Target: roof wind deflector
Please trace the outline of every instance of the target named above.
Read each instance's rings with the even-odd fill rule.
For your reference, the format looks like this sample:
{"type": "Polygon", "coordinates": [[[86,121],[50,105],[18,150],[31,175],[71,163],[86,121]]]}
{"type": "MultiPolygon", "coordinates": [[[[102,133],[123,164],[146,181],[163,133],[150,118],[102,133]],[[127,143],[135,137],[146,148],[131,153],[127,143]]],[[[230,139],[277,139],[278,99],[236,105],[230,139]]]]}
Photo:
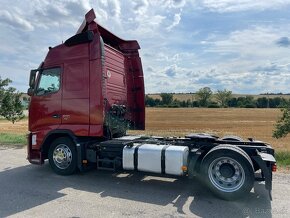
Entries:
{"type": "Polygon", "coordinates": [[[69,47],[72,46],[85,43],[89,43],[89,42],[93,41],[94,33],[91,31],[85,31],[87,32],[80,33],[73,36],[66,40],[64,44],[69,47]]]}
{"type": "Polygon", "coordinates": [[[96,17],[95,13],[93,9],[92,9],[85,15],[85,19],[83,21],[76,34],[78,34],[82,32],[83,32],[87,25],[88,24],[92,22],[96,17]]]}

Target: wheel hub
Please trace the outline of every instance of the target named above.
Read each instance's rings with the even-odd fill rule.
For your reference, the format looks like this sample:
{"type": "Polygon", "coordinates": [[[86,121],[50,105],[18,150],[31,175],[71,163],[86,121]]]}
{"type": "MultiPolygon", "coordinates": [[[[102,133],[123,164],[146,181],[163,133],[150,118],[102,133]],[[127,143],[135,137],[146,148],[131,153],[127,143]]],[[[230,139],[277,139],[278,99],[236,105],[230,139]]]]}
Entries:
{"type": "Polygon", "coordinates": [[[232,192],[236,191],[241,188],[245,181],[245,173],[243,168],[239,162],[229,157],[221,157],[216,159],[209,165],[208,172],[209,178],[212,184],[219,190],[225,192],[232,192]]]}
{"type": "Polygon", "coordinates": [[[72,153],[70,149],[67,145],[63,144],[59,144],[54,150],[53,155],[53,160],[56,166],[61,169],[66,169],[71,164],[72,158],[72,153]]]}
{"type": "Polygon", "coordinates": [[[221,165],[220,168],[220,172],[222,176],[226,178],[230,178],[234,176],[235,172],[235,169],[231,164],[225,163],[221,165]]]}

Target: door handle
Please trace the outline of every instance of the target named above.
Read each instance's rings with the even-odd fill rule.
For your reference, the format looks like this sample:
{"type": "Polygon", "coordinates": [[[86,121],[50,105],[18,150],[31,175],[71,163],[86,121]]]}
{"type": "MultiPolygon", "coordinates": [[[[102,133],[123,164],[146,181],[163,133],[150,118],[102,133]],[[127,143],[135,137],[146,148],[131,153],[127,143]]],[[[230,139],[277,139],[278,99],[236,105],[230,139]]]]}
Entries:
{"type": "Polygon", "coordinates": [[[55,119],[61,118],[61,115],[59,114],[56,114],[52,115],[52,118],[57,118],[55,119]]]}

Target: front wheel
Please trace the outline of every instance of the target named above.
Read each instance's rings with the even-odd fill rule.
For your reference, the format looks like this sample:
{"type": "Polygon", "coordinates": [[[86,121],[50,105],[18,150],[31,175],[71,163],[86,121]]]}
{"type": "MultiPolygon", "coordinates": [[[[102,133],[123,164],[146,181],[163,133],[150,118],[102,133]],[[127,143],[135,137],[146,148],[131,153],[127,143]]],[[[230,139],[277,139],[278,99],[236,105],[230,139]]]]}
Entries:
{"type": "Polygon", "coordinates": [[[62,137],[55,140],[50,147],[48,156],[50,165],[54,172],[61,175],[70,175],[76,172],[77,168],[77,154],[75,145],[72,141],[72,140],[66,137],[62,137]]]}
{"type": "Polygon", "coordinates": [[[239,198],[250,192],[253,186],[254,180],[254,172],[252,163],[248,155],[243,151],[238,148],[230,146],[217,146],[208,153],[205,157],[202,163],[202,173],[206,183],[213,192],[221,198],[227,200],[231,200],[239,198]]]}

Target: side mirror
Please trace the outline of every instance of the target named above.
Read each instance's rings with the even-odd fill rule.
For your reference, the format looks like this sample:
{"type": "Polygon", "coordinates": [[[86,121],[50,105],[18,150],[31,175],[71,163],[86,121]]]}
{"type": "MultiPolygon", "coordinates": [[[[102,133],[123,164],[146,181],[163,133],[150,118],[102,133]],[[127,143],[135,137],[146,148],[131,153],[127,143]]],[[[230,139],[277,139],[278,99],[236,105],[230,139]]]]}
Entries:
{"type": "Polygon", "coordinates": [[[34,94],[34,89],[33,88],[29,88],[27,92],[28,95],[31,96],[34,94]]]}
{"type": "Polygon", "coordinates": [[[34,87],[35,83],[36,74],[38,70],[31,70],[30,72],[29,85],[30,87],[34,87]]]}

